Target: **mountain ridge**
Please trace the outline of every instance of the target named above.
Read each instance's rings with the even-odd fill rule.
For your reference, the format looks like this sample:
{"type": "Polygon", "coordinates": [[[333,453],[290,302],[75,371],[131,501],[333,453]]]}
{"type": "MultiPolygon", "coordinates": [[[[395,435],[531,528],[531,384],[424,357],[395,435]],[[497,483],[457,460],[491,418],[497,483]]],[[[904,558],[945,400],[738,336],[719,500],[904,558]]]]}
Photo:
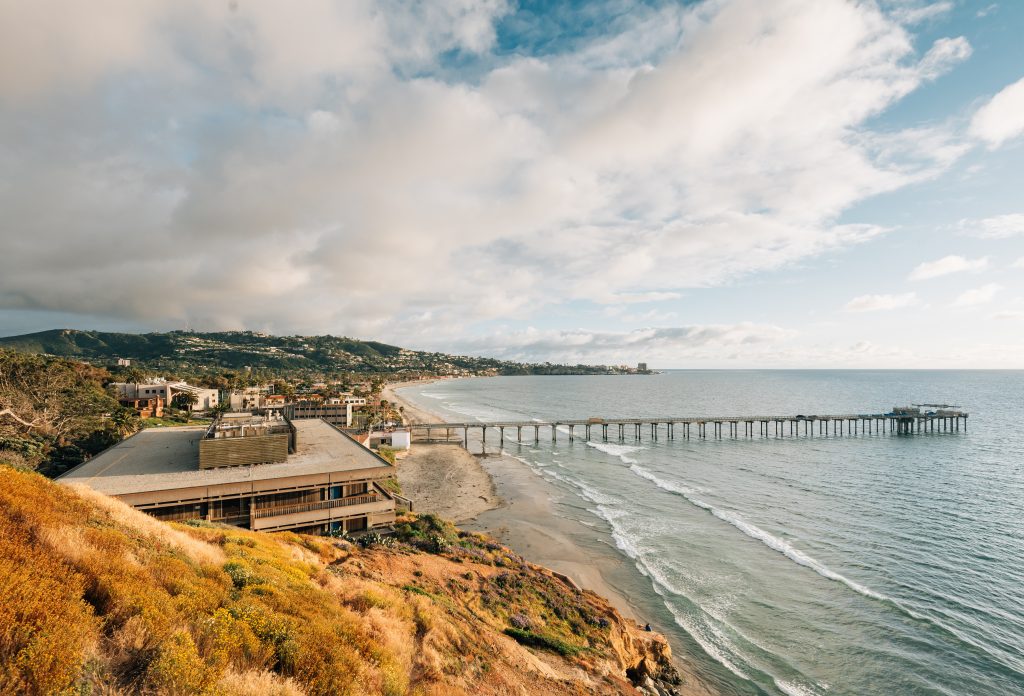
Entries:
{"type": "Polygon", "coordinates": [[[277,336],[251,331],[196,332],[188,331],[153,332],[140,334],[71,329],[53,329],[28,334],[0,337],[0,347],[27,353],[44,354],[93,361],[111,361],[121,358],[130,359],[141,365],[165,368],[200,364],[230,369],[253,368],[321,370],[364,372],[415,372],[439,374],[598,374],[624,372],[620,368],[586,365],[553,365],[549,363],[522,363],[490,358],[411,350],[381,342],[326,335],[306,336],[277,336]]]}

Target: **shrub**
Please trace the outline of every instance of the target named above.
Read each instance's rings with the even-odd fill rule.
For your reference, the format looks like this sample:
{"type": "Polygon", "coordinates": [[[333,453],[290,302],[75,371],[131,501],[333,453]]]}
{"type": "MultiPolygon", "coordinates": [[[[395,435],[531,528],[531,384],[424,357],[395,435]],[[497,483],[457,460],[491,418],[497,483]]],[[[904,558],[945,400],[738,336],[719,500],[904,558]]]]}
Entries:
{"type": "Polygon", "coordinates": [[[509,623],[513,628],[528,631],[533,629],[533,623],[529,617],[522,613],[517,613],[509,616],[509,623]]]}
{"type": "Polygon", "coordinates": [[[514,628],[506,628],[505,633],[521,644],[529,646],[552,651],[567,657],[572,656],[580,652],[583,648],[568,643],[559,639],[551,637],[525,630],[514,628]]]}
{"type": "Polygon", "coordinates": [[[201,658],[190,635],[184,631],[177,631],[168,641],[161,645],[156,657],[150,664],[146,674],[146,685],[156,692],[170,696],[187,696],[204,693],[218,676],[201,658]]]}
{"type": "Polygon", "coordinates": [[[382,535],[376,532],[371,532],[361,536],[357,540],[357,542],[361,547],[366,548],[374,546],[392,547],[395,543],[394,537],[382,535]]]}

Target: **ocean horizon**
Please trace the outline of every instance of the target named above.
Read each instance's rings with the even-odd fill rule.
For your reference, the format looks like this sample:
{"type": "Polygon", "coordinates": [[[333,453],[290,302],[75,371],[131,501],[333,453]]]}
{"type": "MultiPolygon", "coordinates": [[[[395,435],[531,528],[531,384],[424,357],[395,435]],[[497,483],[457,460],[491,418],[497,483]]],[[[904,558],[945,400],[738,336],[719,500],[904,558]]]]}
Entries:
{"type": "Polygon", "coordinates": [[[1018,508],[1024,485],[1024,438],[1016,419],[1024,372],[956,370],[714,370],[663,370],[648,376],[495,377],[440,381],[402,389],[402,397],[450,420],[485,421],[777,413],[877,413],[911,403],[950,403],[971,413],[967,430],[901,435],[888,432],[838,436],[699,439],[652,437],[646,427],[637,441],[629,428],[623,441],[611,427],[608,442],[561,433],[554,444],[548,434],[519,443],[508,429],[500,450],[529,469],[551,492],[553,514],[580,522],[591,537],[580,542],[602,546],[620,562],[607,579],[683,653],[700,678],[725,694],[1024,694],[1024,554],[1018,508]]]}

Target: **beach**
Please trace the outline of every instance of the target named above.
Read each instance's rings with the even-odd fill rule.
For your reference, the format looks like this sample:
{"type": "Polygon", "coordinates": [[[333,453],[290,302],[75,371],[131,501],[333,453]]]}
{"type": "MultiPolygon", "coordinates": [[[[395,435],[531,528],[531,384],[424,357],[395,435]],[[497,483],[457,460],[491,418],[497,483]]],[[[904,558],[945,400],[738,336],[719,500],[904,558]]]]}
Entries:
{"type": "MultiPolygon", "coordinates": [[[[465,529],[487,533],[534,562],[565,574],[580,586],[603,595],[625,616],[637,619],[636,613],[625,597],[607,582],[601,573],[600,567],[619,560],[584,552],[572,539],[573,534],[586,533],[586,528],[577,522],[555,516],[550,501],[555,492],[520,461],[505,454],[474,455],[458,444],[415,442],[410,453],[398,462],[398,477],[404,495],[412,499],[417,512],[433,513],[456,522],[465,529]]],[[[408,382],[390,385],[382,391],[381,398],[401,404],[407,421],[412,423],[443,422],[443,417],[433,414],[403,398],[396,390],[425,382],[408,382]]]]}
{"type": "MultiPolygon", "coordinates": [[[[535,563],[565,575],[582,588],[590,590],[606,598],[622,615],[643,625],[649,621],[614,583],[613,576],[622,570],[623,558],[613,547],[593,542],[593,531],[579,521],[556,514],[552,504],[559,494],[524,463],[505,453],[472,454],[458,444],[413,442],[412,452],[398,462],[398,477],[404,494],[413,499],[416,512],[433,513],[457,522],[464,529],[486,533],[535,563]]],[[[382,397],[402,405],[407,422],[442,422],[446,419],[415,404],[397,392],[404,387],[422,385],[426,382],[408,382],[389,385],[382,392],[382,397]]],[[[715,693],[691,677],[679,693],[695,696],[715,693]]],[[[685,656],[677,653],[675,659],[683,674],[692,675],[685,656]]],[[[471,436],[470,447],[479,449],[480,443],[471,436]]]]}

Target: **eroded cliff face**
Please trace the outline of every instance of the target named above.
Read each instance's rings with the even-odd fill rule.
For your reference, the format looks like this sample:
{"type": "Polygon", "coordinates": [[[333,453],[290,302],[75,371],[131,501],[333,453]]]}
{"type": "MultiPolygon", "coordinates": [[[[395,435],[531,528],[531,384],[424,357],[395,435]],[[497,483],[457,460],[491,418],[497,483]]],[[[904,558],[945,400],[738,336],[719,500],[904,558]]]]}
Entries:
{"type": "Polygon", "coordinates": [[[630,694],[677,694],[682,681],[672,662],[671,650],[664,638],[621,616],[603,597],[580,589],[565,577],[529,563],[513,552],[480,535],[459,533],[455,541],[432,553],[409,553],[400,549],[369,549],[340,561],[341,572],[391,586],[425,599],[432,619],[430,631],[422,636],[420,645],[425,677],[444,684],[445,693],[544,694],[587,693],[630,694]]]}
{"type": "Polygon", "coordinates": [[[166,525],[87,489],[72,490],[33,475],[0,467],[0,693],[281,694],[669,694],[680,684],[665,640],[622,618],[607,602],[484,537],[463,533],[435,518],[407,519],[399,527],[398,541],[373,538],[365,547],[345,541],[285,534],[269,535],[212,525],[166,525]]]}

